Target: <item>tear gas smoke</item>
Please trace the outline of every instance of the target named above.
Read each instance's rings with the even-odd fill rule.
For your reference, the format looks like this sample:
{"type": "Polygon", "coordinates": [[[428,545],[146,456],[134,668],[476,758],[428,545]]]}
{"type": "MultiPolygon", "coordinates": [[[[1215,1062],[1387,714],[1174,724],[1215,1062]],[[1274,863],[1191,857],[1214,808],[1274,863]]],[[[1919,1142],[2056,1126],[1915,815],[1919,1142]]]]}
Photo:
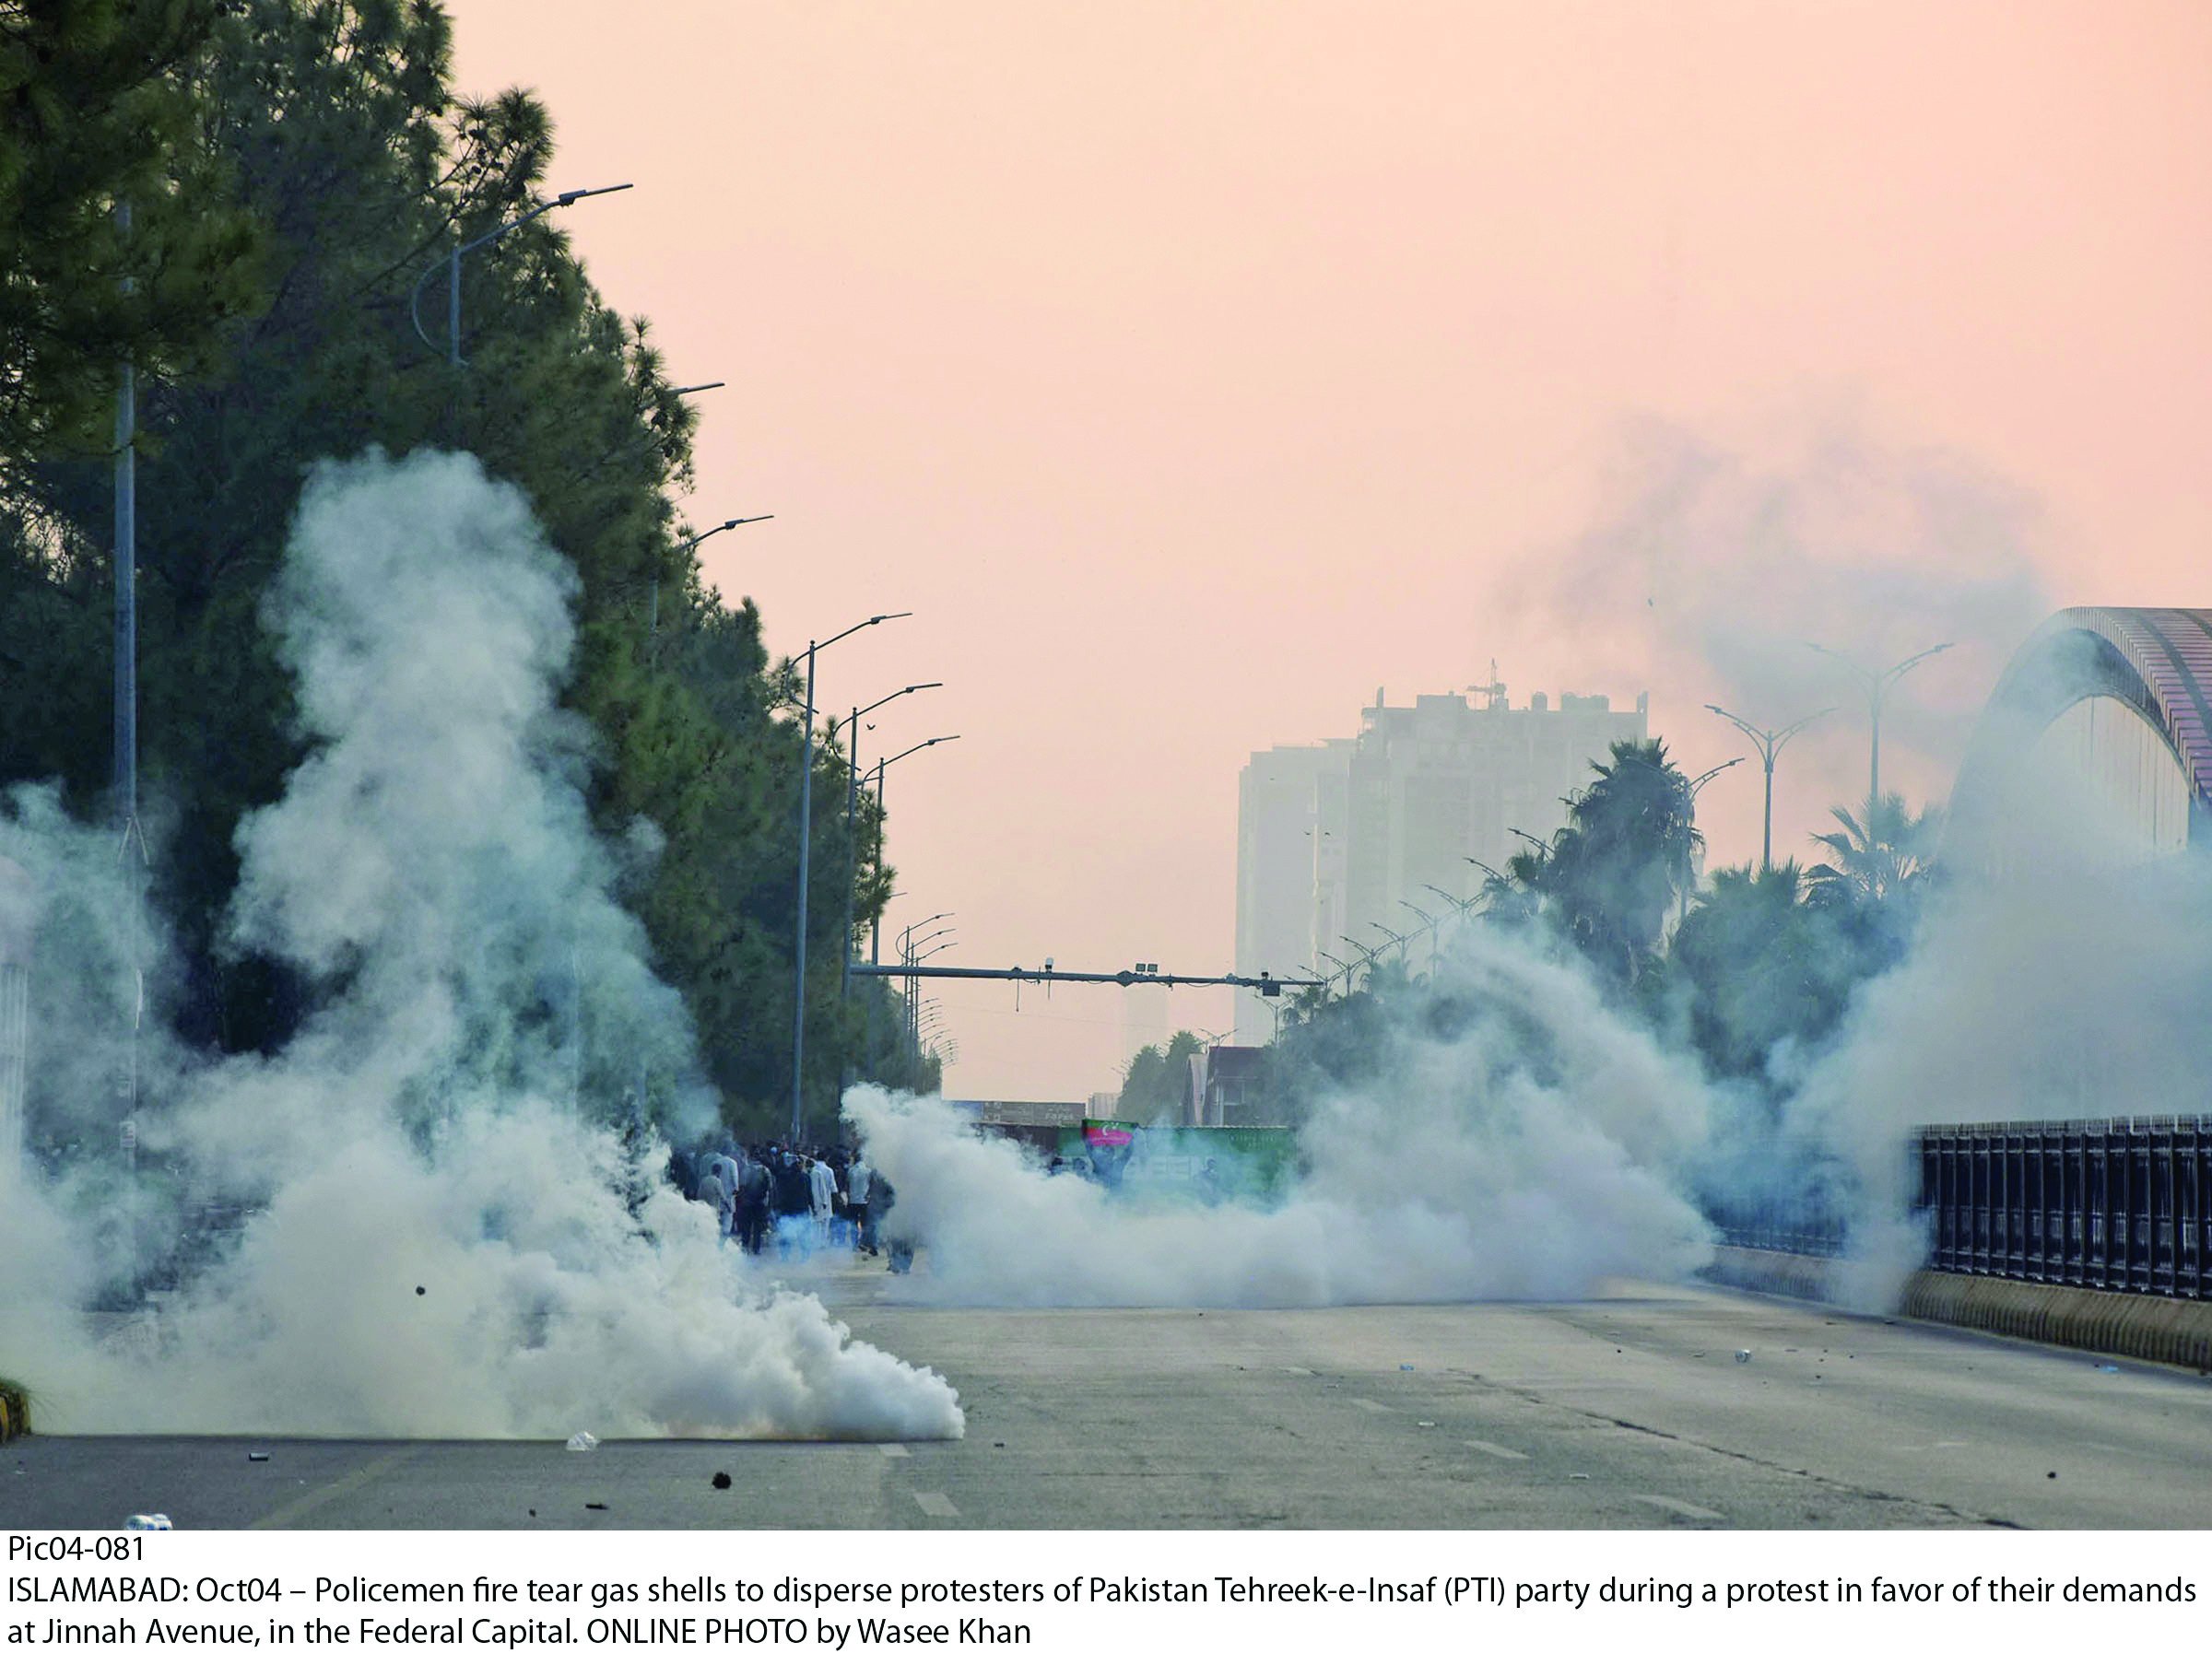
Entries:
{"type": "Polygon", "coordinates": [[[1570,964],[1493,931],[1461,932],[1420,1017],[1392,1029],[1361,1085],[1327,1096],[1300,1134],[1308,1169],[1281,1203],[1148,1208],[1074,1175],[1040,1172],[1014,1145],[982,1136],[950,1106],[863,1086],[847,1095],[847,1113],[898,1195],[886,1232],[917,1237],[928,1251],[910,1298],[947,1304],[1253,1307],[1585,1296],[1607,1277],[1686,1275],[1707,1258],[1710,1230],[1677,1189],[1677,1166],[1702,1137],[1708,1097],[1697,1071],[1606,1008],[1588,978],[1570,964]]]}
{"type": "Polygon", "coordinates": [[[295,1038],[272,1057],[195,1058],[150,1035],[140,1171],[114,1162],[113,1002],[88,992],[119,982],[115,860],[38,793],[18,793],[0,836],[41,897],[34,1109],[79,1147],[53,1175],[0,1164],[0,1325],[10,1369],[41,1388],[50,1425],[75,1431],[224,1430],[392,1436],[714,1435],[937,1438],[961,1432],[957,1397],[941,1378],[855,1342],[811,1297],[753,1288],[708,1214],[659,1184],[665,1155],[641,1108],[686,1136],[715,1120],[680,998],[651,973],[642,929],[613,899],[614,859],[591,829],[580,787],[590,736],[553,698],[571,653],[572,574],[538,534],[523,498],[462,455],[371,456],[311,478],[265,619],[297,679],[308,755],[281,800],[243,821],[229,941],[288,960],[313,979],[318,998],[295,1038]],[[221,1204],[244,1210],[242,1229],[213,1246],[124,1348],[95,1343],[83,1312],[105,1287],[146,1283],[192,1222],[221,1204]]]}
{"type": "MultiPolygon", "coordinates": [[[[1836,1293],[1860,1306],[1886,1307],[1923,1256],[1924,1230],[1906,1214],[1917,1181],[1906,1169],[1911,1131],[1922,1125],[2173,1117],[2196,1114],[2202,1101],[2204,1014],[2212,1001],[2212,863],[2201,847],[2155,852],[2144,843],[2139,807],[2123,814],[2106,784],[2078,771],[2065,752],[1994,711],[2007,761],[1977,782],[1977,814],[1944,845],[1945,869],[1910,956],[1860,990],[1836,1044],[1810,1067],[1783,1109],[1783,1137],[1795,1145],[1832,1152],[1853,1179],[1851,1266],[1836,1293]]],[[[2106,756],[2123,752],[2121,734],[2108,734],[2106,756]]]]}
{"type": "MultiPolygon", "coordinates": [[[[1856,412],[1829,408],[1774,422],[1755,446],[1731,444],[1684,424],[1652,416],[1623,424],[1609,452],[1592,527],[1525,570],[1502,600],[1506,615],[1580,651],[1568,674],[1589,685],[1648,686],[1678,757],[1725,757],[1744,749],[1734,731],[1702,710],[1710,701],[1775,727],[1833,705],[1841,709],[1792,744],[1791,767],[1777,773],[1777,858],[1786,849],[1786,829],[1819,824],[1830,801],[1858,802],[1866,775],[1865,699],[1844,668],[1806,646],[1814,640],[1877,670],[1943,640],[1957,647],[1913,673],[1908,694],[1885,707],[1882,733],[1888,785],[1939,796],[2005,656],[2048,611],[2041,571],[2047,558],[2039,510],[2028,493],[1958,453],[1888,445],[1869,435],[1856,412]]],[[[1757,761],[1716,784],[1707,806],[1747,804],[1746,838],[1757,841],[1757,761]]]]}

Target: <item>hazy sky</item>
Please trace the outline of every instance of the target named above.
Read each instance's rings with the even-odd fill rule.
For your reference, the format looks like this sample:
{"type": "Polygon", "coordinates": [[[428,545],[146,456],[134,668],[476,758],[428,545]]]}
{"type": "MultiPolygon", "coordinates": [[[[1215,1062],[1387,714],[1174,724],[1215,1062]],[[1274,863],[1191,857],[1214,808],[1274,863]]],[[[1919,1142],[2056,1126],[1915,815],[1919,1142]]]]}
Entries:
{"type": "MultiPolygon", "coordinates": [[[[957,909],[961,963],[1225,970],[1232,951],[1237,771],[1253,748],[1356,732],[1361,705],[1501,677],[1512,691],[1652,692],[1653,726],[1693,771],[1742,752],[1706,700],[1776,724],[1848,695],[1803,639],[1896,657],[1949,637],[1962,645],[1908,683],[1885,720],[1885,783],[1942,796],[1961,733],[1996,666],[2049,604],[2205,603],[2212,389],[2212,8],[2199,4],[1654,4],[938,0],[895,6],[808,0],[452,0],[465,89],[537,88],[559,125],[554,188],[636,181],[637,191],[572,208],[563,221],[613,304],[651,319],[678,381],[708,381],[693,521],[775,513],[701,549],[724,593],[757,597],[778,652],[883,610],[916,610],[821,655],[822,700],[841,709],[921,679],[949,685],[886,708],[869,750],[962,734],[890,771],[893,924],[957,909]]],[[[1118,1081],[1122,995],[939,984],[962,1056],[947,1085],[964,1096],[1075,1096],[1118,1081]]],[[[1865,718],[1846,708],[1785,754],[1776,798],[1778,855],[1865,786],[1865,718]]],[[[1718,861],[1757,856],[1760,782],[1751,763],[1715,781],[1700,804],[1718,861]]],[[[1175,1015],[1210,1029],[1230,1022],[1227,996],[1186,994],[1175,1015]]]]}

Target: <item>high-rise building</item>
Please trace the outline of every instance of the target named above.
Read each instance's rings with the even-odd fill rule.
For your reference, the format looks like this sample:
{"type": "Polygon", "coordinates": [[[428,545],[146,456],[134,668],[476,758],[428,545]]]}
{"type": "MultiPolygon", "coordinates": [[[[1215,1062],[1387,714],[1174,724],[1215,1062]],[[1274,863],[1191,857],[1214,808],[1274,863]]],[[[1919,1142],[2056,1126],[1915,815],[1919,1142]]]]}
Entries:
{"type": "MultiPolygon", "coordinates": [[[[1242,975],[1298,976],[1312,965],[1319,888],[1324,874],[1334,878],[1342,840],[1340,827],[1323,825],[1320,805],[1339,803],[1353,743],[1334,740],[1318,745],[1284,746],[1252,754],[1239,780],[1239,851],[1234,968],[1242,975]]],[[[1253,991],[1240,990],[1236,1003],[1235,1037],[1241,1045],[1263,1045],[1273,1037],[1272,1005],[1253,991]]]]}
{"type": "MultiPolygon", "coordinates": [[[[1484,874],[1471,861],[1500,869],[1524,843],[1514,828],[1547,840],[1566,817],[1565,800],[1586,788],[1615,741],[1648,739],[1648,696],[1640,695],[1633,710],[1615,710],[1606,696],[1562,695],[1556,709],[1542,692],[1516,709],[1494,680],[1473,703],[1463,693],[1418,697],[1411,706],[1390,706],[1380,689],[1357,738],[1255,752],[1241,775],[1236,967],[1242,974],[1298,975],[1300,966],[1328,971],[1321,954],[1352,956],[1347,937],[1375,946],[1385,943],[1378,925],[1401,933],[1421,928],[1407,902],[1434,915],[1450,907],[1437,892],[1465,898],[1479,888],[1484,874]]],[[[1272,1037],[1271,1005],[1251,991],[1239,992],[1237,1039],[1260,1045],[1272,1037]]]]}

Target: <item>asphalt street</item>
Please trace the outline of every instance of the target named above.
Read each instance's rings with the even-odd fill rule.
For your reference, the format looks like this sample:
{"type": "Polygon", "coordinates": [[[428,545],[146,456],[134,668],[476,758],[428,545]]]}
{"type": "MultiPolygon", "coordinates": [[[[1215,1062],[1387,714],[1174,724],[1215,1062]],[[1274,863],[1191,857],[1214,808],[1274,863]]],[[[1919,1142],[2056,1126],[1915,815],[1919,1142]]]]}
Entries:
{"type": "Polygon", "coordinates": [[[2204,1459],[2212,1443],[2212,1384],[2195,1375],[1712,1289],[1635,1286],[1587,1304],[1345,1308],[1312,1311],[949,1310],[908,1303],[927,1286],[869,1270],[819,1272],[815,1284],[859,1336],[942,1371],[960,1391],[969,1417],[966,1439],[944,1443],[610,1442],[581,1454],[555,1443],[36,1436],[0,1450],[0,1527],[114,1528],[131,1512],[159,1510],[189,1528],[1557,1528],[2212,1527],[2204,1459]]]}

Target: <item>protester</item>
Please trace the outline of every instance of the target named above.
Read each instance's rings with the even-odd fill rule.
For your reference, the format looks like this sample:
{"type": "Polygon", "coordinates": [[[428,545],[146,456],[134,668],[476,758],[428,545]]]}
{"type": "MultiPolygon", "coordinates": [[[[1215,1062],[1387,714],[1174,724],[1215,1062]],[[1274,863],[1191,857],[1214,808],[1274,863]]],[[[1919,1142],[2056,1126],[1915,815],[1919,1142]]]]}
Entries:
{"type": "Polygon", "coordinates": [[[734,1197],[727,1157],[716,1155],[707,1165],[697,1193],[697,1200],[712,1209],[716,1216],[719,1235],[725,1237],[730,1234],[734,1197]]]}
{"type": "Polygon", "coordinates": [[[810,1161],[807,1172],[810,1205],[817,1244],[826,1244],[830,1241],[831,1222],[838,1189],[833,1170],[827,1160],[818,1157],[810,1161]]]}
{"type": "Polygon", "coordinates": [[[862,1253],[873,1256],[877,1253],[869,1205],[873,1171],[867,1163],[864,1153],[856,1153],[848,1169],[846,1188],[850,1215],[857,1234],[857,1246],[862,1253]]]}
{"type": "Polygon", "coordinates": [[[797,1153],[786,1149],[780,1152],[780,1163],[773,1177],[772,1200],[780,1258],[789,1260],[794,1243],[804,1247],[807,1219],[812,1210],[812,1188],[797,1153]]]}
{"type": "Polygon", "coordinates": [[[735,1212],[735,1231],[742,1249],[756,1256],[761,1253],[768,1223],[772,1176],[762,1154],[756,1150],[742,1170],[735,1212]]]}

